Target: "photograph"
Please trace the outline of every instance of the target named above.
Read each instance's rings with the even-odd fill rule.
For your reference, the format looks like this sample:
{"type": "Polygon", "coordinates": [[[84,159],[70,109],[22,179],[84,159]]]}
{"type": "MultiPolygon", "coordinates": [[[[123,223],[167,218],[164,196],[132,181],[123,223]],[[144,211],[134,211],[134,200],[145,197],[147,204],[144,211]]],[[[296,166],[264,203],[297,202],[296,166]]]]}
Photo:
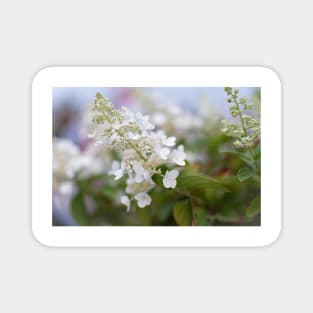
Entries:
{"type": "Polygon", "coordinates": [[[226,226],[261,226],[261,87],[230,86],[220,87],[110,87],[103,86],[87,87],[62,87],[52,87],[53,128],[52,186],[52,223],[53,227],[68,226],[201,226],[209,227],[226,226]]]}

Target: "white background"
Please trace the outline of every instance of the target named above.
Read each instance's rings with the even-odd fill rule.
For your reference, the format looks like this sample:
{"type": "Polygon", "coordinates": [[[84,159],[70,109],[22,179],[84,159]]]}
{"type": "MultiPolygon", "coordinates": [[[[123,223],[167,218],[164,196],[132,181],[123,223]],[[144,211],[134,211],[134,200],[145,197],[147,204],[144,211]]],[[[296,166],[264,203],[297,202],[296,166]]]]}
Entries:
{"type": "Polygon", "coordinates": [[[190,312],[312,312],[312,238],[313,232],[312,179],[312,89],[313,49],[310,45],[312,24],[310,1],[220,1],[216,2],[202,1],[122,1],[103,2],[90,0],[82,5],[77,1],[46,1],[3,1],[0,8],[1,56],[0,72],[1,88],[1,112],[0,135],[2,152],[0,165],[1,208],[0,231],[1,261],[0,278],[1,296],[0,311],[7,312],[190,312]],[[284,151],[284,192],[283,229],[281,237],[274,245],[263,248],[152,249],[46,248],[35,241],[31,233],[31,167],[31,117],[31,80],[37,71],[48,65],[263,65],[273,68],[281,77],[283,83],[284,151]]]}

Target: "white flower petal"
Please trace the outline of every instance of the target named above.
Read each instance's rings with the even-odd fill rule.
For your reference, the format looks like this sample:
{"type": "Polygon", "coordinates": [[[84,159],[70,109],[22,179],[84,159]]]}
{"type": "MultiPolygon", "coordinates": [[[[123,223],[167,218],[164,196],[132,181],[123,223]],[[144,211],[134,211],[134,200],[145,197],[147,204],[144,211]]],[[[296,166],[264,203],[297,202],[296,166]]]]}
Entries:
{"type": "Polygon", "coordinates": [[[121,197],[121,203],[127,207],[127,212],[131,211],[130,210],[130,199],[125,195],[121,197]]]}
{"type": "Polygon", "coordinates": [[[141,192],[139,193],[134,197],[137,201],[138,207],[143,208],[151,204],[151,198],[148,194],[144,192],[141,192]]]}
{"type": "Polygon", "coordinates": [[[62,195],[70,195],[74,192],[75,188],[73,182],[67,181],[62,183],[61,183],[59,187],[59,190],[62,195]]]}
{"type": "Polygon", "coordinates": [[[136,140],[140,139],[140,135],[139,134],[135,134],[131,132],[128,132],[127,134],[128,138],[132,140],[136,140]]]}
{"type": "Polygon", "coordinates": [[[177,183],[176,180],[177,177],[179,173],[177,170],[170,170],[172,171],[167,171],[163,179],[163,184],[165,188],[175,188],[177,183]]]}
{"type": "Polygon", "coordinates": [[[163,141],[163,144],[167,146],[174,146],[176,143],[176,138],[174,137],[167,137],[169,138],[165,138],[163,141]]]}
{"type": "Polygon", "coordinates": [[[168,173],[168,177],[170,177],[172,179],[176,179],[177,178],[179,174],[178,170],[174,170],[176,169],[169,171],[168,173]]]}
{"type": "Polygon", "coordinates": [[[163,178],[163,184],[165,188],[175,188],[176,186],[176,181],[174,181],[172,180],[167,178],[163,178]]]}
{"type": "Polygon", "coordinates": [[[115,178],[113,179],[118,180],[124,175],[124,170],[122,169],[118,169],[120,170],[116,170],[114,173],[115,178]]]}
{"type": "Polygon", "coordinates": [[[172,161],[178,165],[183,166],[185,165],[185,161],[184,160],[186,159],[186,155],[184,151],[184,148],[181,144],[176,151],[176,149],[172,151],[171,157],[172,161]]]}
{"type": "Polygon", "coordinates": [[[144,178],[144,176],[142,175],[137,174],[135,177],[135,181],[136,183],[140,183],[143,182],[144,178]]]}

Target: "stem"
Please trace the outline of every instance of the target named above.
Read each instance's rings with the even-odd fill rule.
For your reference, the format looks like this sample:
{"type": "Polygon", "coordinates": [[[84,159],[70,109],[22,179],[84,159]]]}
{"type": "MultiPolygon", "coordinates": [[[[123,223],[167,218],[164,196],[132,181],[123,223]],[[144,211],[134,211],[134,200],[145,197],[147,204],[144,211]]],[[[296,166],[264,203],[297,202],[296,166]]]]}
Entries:
{"type": "Polygon", "coordinates": [[[128,142],[130,145],[141,158],[142,159],[146,162],[147,161],[147,157],[146,159],[142,154],[132,142],[128,141],[128,142]]]}
{"type": "Polygon", "coordinates": [[[239,112],[239,116],[242,126],[244,133],[245,136],[247,136],[247,132],[243,119],[241,110],[238,102],[236,96],[235,98],[233,94],[233,99],[237,109],[239,112]]]}
{"type": "MultiPolygon", "coordinates": [[[[237,109],[239,112],[239,117],[242,125],[243,133],[244,131],[244,136],[247,137],[248,135],[246,127],[243,119],[241,110],[239,104],[234,94],[232,97],[237,109]]],[[[253,164],[254,169],[256,170],[257,168],[252,152],[249,148],[248,151],[252,162],[253,164]]]]}
{"type": "MultiPolygon", "coordinates": [[[[146,159],[142,154],[132,142],[128,140],[127,143],[128,141],[128,143],[135,151],[140,157],[140,158],[146,162],[147,161],[147,157],[146,159]]],[[[122,138],[123,136],[123,135],[118,129],[117,132],[122,138]]]]}
{"type": "MultiPolygon", "coordinates": [[[[128,141],[128,142],[130,145],[140,157],[142,160],[147,161],[147,157],[146,159],[142,154],[132,142],[128,141]]],[[[105,113],[104,115],[105,119],[109,122],[108,123],[112,125],[112,122],[110,118],[105,113]]],[[[120,137],[123,137],[123,134],[118,130],[116,130],[120,137]]]]}

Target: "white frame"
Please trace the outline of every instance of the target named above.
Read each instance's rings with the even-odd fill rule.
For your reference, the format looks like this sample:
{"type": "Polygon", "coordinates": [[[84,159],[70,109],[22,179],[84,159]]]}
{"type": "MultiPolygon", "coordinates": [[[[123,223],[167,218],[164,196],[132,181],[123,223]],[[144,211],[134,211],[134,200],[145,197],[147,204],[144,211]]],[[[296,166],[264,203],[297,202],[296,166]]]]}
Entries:
{"type": "Polygon", "coordinates": [[[32,228],[35,238],[41,243],[48,246],[131,247],[170,247],[245,246],[263,246],[273,243],[279,236],[281,229],[281,84],[277,74],[268,68],[260,67],[48,67],[38,72],[34,78],[32,88],[32,228]],[[52,87],[94,87],[96,86],[111,87],[212,87],[236,86],[247,87],[261,87],[262,145],[261,213],[261,226],[246,227],[217,227],[128,227],[108,226],[84,227],[80,226],[60,227],[52,227],[52,87]]]}

